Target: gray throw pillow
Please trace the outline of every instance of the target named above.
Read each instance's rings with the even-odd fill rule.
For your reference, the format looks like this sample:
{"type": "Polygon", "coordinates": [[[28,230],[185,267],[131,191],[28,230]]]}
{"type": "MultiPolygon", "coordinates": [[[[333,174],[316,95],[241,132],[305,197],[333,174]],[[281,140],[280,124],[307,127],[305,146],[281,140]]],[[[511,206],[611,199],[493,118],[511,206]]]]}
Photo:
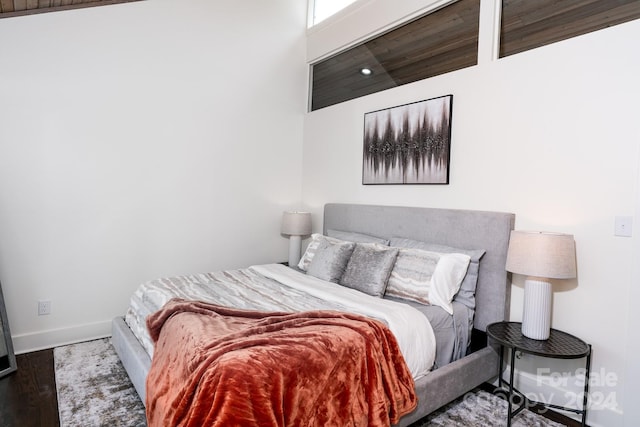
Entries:
{"type": "Polygon", "coordinates": [[[323,280],[338,283],[342,276],[356,244],[352,242],[344,242],[338,243],[323,239],[319,243],[315,251],[315,254],[308,265],[307,274],[323,280]]]}
{"type": "Polygon", "coordinates": [[[475,293],[479,270],[479,263],[486,251],[482,249],[471,250],[456,248],[448,246],[409,239],[396,237],[392,237],[389,244],[394,247],[420,249],[434,252],[447,253],[461,253],[470,256],[470,262],[465,276],[458,292],[454,298],[454,300],[464,305],[473,310],[475,309],[475,293]]]}
{"type": "Polygon", "coordinates": [[[388,279],[396,259],[398,252],[398,248],[391,248],[378,244],[374,244],[358,243],[354,249],[343,276],[339,283],[344,286],[355,289],[370,295],[378,297],[383,297],[386,288],[388,279]]]}

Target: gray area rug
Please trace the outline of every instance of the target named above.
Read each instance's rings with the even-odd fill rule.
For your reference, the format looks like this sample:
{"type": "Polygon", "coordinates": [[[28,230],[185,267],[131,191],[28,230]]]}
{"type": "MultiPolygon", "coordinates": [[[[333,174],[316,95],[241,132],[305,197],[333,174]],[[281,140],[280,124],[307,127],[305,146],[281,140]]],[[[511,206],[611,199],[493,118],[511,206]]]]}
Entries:
{"type": "Polygon", "coordinates": [[[82,426],[146,426],[145,409],[108,338],[54,348],[55,377],[56,383],[60,423],[61,427],[82,426]]]}
{"type": "MultiPolygon", "coordinates": [[[[146,426],[144,407],[108,339],[92,341],[54,348],[55,374],[61,427],[82,426],[124,426],[131,427],[146,426]]],[[[481,390],[475,390],[422,420],[412,425],[412,427],[446,426],[465,427],[481,427],[506,426],[507,401],[481,390]]],[[[514,418],[512,425],[516,427],[561,427],[562,425],[526,410],[514,418]]]]}

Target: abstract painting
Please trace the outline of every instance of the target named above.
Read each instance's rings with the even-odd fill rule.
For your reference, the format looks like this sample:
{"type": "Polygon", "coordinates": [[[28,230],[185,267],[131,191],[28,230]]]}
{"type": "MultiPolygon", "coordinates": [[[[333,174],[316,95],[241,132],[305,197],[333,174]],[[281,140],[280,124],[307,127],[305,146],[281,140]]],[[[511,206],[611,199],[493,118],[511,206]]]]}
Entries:
{"type": "Polygon", "coordinates": [[[452,99],[453,94],[367,113],[364,117],[363,172],[363,184],[449,184],[449,169],[451,134],[452,99]]]}

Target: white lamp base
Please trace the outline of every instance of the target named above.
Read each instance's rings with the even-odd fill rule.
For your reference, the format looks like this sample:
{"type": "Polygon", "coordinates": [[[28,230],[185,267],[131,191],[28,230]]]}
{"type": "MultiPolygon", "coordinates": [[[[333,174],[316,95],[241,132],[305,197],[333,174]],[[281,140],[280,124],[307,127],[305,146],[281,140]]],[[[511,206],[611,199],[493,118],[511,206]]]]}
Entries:
{"type": "Polygon", "coordinates": [[[290,239],[289,248],[289,256],[288,265],[291,267],[295,267],[299,263],[301,250],[301,236],[296,235],[292,235],[288,238],[290,239]]]}
{"type": "Polygon", "coordinates": [[[523,335],[529,338],[539,340],[545,340],[549,338],[550,333],[551,309],[552,289],[550,283],[536,278],[526,278],[525,283],[524,308],[523,312],[522,331],[523,335]]]}

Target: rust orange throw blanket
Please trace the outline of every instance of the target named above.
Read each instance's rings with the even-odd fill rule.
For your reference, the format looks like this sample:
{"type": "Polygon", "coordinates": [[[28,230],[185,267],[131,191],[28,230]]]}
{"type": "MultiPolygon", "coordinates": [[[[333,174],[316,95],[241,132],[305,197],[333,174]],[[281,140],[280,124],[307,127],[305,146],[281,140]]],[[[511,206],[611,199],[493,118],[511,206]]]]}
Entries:
{"type": "Polygon", "coordinates": [[[360,316],[330,311],[319,311],[295,313],[261,312],[233,309],[205,303],[173,299],[146,321],[155,346],[154,355],[147,381],[147,418],[150,426],[387,426],[398,421],[400,416],[413,410],[417,403],[413,380],[393,335],[383,323],[360,316]]]}

